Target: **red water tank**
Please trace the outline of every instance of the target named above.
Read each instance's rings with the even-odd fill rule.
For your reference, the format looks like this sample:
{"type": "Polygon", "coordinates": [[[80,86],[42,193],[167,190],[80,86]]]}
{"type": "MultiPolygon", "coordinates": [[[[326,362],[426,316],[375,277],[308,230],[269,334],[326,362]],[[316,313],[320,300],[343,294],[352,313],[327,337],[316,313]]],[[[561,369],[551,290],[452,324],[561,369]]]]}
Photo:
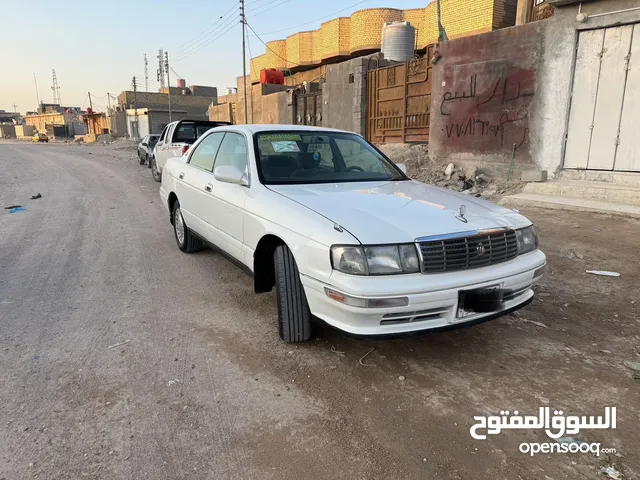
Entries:
{"type": "Polygon", "coordinates": [[[177,81],[177,87],[183,89],[187,88],[186,87],[186,83],[185,79],[178,78],[177,81]]]}
{"type": "Polygon", "coordinates": [[[273,84],[284,85],[284,75],[282,71],[272,68],[268,68],[270,69],[265,69],[261,70],[260,79],[261,84],[273,84]]]}
{"type": "Polygon", "coordinates": [[[92,115],[93,113],[93,111],[91,107],[87,107],[87,111],[86,109],[88,115],[92,115]]]}

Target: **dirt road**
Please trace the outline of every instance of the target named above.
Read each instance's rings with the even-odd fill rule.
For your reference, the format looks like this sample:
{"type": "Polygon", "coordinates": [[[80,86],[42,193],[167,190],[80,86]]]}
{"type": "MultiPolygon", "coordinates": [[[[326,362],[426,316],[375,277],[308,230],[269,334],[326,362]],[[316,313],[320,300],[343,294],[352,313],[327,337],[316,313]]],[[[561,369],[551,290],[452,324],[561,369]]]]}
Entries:
{"type": "Polygon", "coordinates": [[[640,362],[640,273],[638,258],[640,221],[596,215],[540,210],[523,211],[537,224],[550,267],[533,304],[519,314],[468,329],[390,341],[353,340],[326,327],[317,329],[314,341],[296,347],[278,340],[274,294],[255,296],[250,278],[210,249],[191,256],[180,253],[148,168],[139,166],[133,152],[112,147],[0,143],[0,206],[22,204],[27,210],[13,214],[0,210],[0,479],[436,479],[542,479],[605,478],[600,467],[613,466],[627,479],[640,478],[640,382],[623,362],[640,362]],[[576,415],[602,415],[605,406],[617,406],[617,430],[584,430],[574,437],[617,449],[617,454],[538,454],[533,457],[519,452],[521,442],[553,442],[540,430],[510,430],[475,441],[468,433],[475,415],[496,415],[504,409],[533,415],[541,405],[576,415]],[[587,268],[621,272],[619,279],[586,275],[587,268]]]}

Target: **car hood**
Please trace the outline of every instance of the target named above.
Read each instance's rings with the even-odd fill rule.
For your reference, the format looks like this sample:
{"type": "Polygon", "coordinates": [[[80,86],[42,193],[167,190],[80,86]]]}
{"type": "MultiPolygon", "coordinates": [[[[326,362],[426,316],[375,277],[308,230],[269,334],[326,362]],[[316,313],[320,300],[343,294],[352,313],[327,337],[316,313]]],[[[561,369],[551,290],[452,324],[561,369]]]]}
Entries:
{"type": "Polygon", "coordinates": [[[374,244],[411,242],[420,237],[500,227],[522,228],[532,223],[516,212],[466,194],[462,194],[414,181],[385,181],[381,182],[340,183],[305,185],[270,185],[270,189],[312,210],[336,223],[348,231],[363,244],[374,244]],[[462,204],[466,210],[464,217],[466,223],[458,218],[462,204]]]}

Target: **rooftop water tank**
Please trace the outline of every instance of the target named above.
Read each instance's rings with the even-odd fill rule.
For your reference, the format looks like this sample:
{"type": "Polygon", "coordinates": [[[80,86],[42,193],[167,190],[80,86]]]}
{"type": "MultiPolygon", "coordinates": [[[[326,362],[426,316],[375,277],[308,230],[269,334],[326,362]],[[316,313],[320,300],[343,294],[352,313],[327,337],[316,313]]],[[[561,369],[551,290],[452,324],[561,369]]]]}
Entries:
{"type": "Polygon", "coordinates": [[[416,29],[408,22],[392,22],[384,24],[382,31],[381,52],[385,60],[400,62],[406,62],[412,59],[414,55],[414,48],[416,36],[416,29]]]}
{"type": "Polygon", "coordinates": [[[177,81],[177,87],[181,89],[185,89],[186,87],[186,83],[185,79],[178,78],[177,81]]]}

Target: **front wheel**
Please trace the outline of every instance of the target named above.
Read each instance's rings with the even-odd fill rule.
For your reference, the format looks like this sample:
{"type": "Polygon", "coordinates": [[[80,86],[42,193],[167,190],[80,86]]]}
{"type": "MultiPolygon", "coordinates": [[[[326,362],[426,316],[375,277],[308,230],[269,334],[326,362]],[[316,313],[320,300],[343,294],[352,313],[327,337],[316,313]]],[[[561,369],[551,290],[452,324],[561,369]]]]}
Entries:
{"type": "Polygon", "coordinates": [[[202,241],[191,233],[185,224],[179,201],[176,200],[173,209],[173,222],[176,241],[180,250],[186,253],[192,253],[202,249],[202,241]]]}
{"type": "Polygon", "coordinates": [[[149,157],[148,155],[147,158],[147,165],[150,170],[152,164],[153,156],[149,157]]]}
{"type": "Polygon", "coordinates": [[[139,163],[140,165],[144,165],[145,161],[145,157],[139,152],[138,151],[139,163]]]}
{"type": "Polygon", "coordinates": [[[152,159],[151,170],[153,178],[156,182],[161,182],[161,174],[158,170],[157,165],[155,158],[152,159]]]}
{"type": "Polygon", "coordinates": [[[281,339],[288,343],[294,343],[306,341],[311,337],[311,314],[295,260],[291,251],[285,244],[277,247],[274,253],[275,280],[278,311],[279,333],[281,339]]]}

